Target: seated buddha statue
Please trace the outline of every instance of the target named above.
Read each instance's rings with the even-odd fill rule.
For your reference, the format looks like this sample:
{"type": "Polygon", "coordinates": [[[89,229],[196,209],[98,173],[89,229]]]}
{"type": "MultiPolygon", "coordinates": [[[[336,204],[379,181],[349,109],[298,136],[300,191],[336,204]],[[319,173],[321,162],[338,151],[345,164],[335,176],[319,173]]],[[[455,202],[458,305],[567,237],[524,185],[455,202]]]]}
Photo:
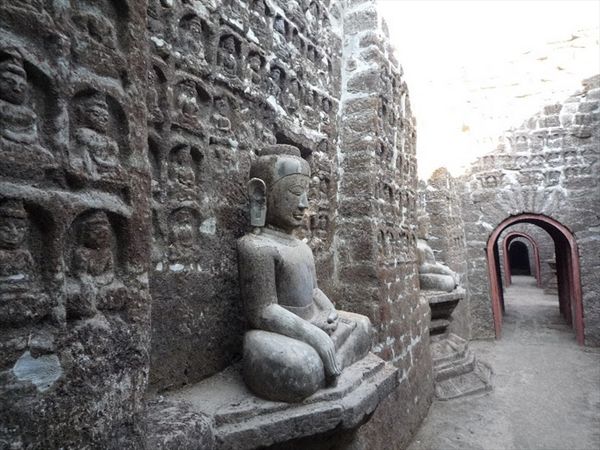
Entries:
{"type": "Polygon", "coordinates": [[[27,236],[29,229],[29,218],[21,200],[5,199],[0,202],[0,325],[5,326],[13,326],[36,321],[42,318],[49,313],[49,298],[43,291],[34,260],[27,246],[27,236]]]}
{"type": "Polygon", "coordinates": [[[41,145],[38,130],[38,117],[31,105],[30,88],[23,58],[16,48],[0,49],[0,150],[4,162],[17,162],[27,160],[32,160],[43,167],[49,167],[55,164],[53,155],[41,145]]]}
{"type": "Polygon", "coordinates": [[[459,280],[459,276],[447,266],[436,261],[433,251],[426,241],[429,239],[428,229],[429,231],[429,217],[425,214],[421,214],[418,218],[418,226],[417,253],[418,257],[420,286],[421,290],[430,290],[451,292],[458,286],[459,280]]]}
{"type": "Polygon", "coordinates": [[[71,268],[67,285],[67,313],[70,318],[79,319],[92,317],[100,310],[117,310],[122,308],[126,295],[126,289],[120,280],[115,276],[115,264],[113,252],[111,247],[112,229],[106,213],[102,211],[96,211],[83,219],[80,225],[77,245],[73,252],[71,268]]]}
{"type": "Polygon", "coordinates": [[[371,325],[368,317],[337,310],[327,296],[318,287],[315,265],[311,249],[293,234],[302,224],[308,204],[307,194],[310,181],[310,168],[296,147],[285,145],[273,145],[262,151],[251,165],[249,187],[251,225],[255,228],[238,241],[239,275],[246,316],[250,330],[245,334],[243,370],[245,382],[258,396],[272,400],[293,402],[298,401],[335,382],[344,368],[366,356],[371,347],[371,325]]]}
{"type": "Polygon", "coordinates": [[[79,158],[74,158],[72,162],[73,167],[84,171],[87,176],[93,179],[120,179],[123,175],[123,171],[120,166],[119,153],[119,148],[117,143],[108,133],[110,118],[109,107],[103,94],[97,93],[85,99],[79,107],[81,126],[76,129],[75,134],[76,145],[80,154],[79,158]]]}

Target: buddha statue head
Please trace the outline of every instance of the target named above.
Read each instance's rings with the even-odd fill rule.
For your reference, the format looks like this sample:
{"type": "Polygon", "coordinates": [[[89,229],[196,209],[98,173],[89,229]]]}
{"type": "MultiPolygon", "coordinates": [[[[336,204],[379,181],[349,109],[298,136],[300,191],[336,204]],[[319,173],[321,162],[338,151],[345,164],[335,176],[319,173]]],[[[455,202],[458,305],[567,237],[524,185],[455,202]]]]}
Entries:
{"type": "Polygon", "coordinates": [[[417,239],[428,240],[429,238],[430,220],[428,214],[423,211],[419,211],[417,218],[417,239]]]}
{"type": "Polygon", "coordinates": [[[267,147],[260,152],[258,157],[252,164],[250,171],[250,179],[248,186],[250,201],[251,225],[255,227],[261,227],[268,225],[288,233],[292,232],[302,225],[305,210],[309,207],[307,194],[310,181],[310,168],[307,162],[302,158],[298,149],[294,146],[278,144],[267,147]]]}
{"type": "Polygon", "coordinates": [[[22,201],[18,200],[8,199],[0,202],[0,248],[12,250],[20,247],[24,240],[27,232],[27,213],[23,206],[22,201]]]}
{"type": "Polygon", "coordinates": [[[15,48],[3,49],[0,55],[0,98],[10,103],[17,105],[21,105],[26,102],[28,93],[27,76],[23,66],[23,59],[19,51],[15,48]]]}
{"type": "Polygon", "coordinates": [[[84,99],[80,107],[80,118],[83,125],[100,133],[104,134],[108,131],[109,115],[109,110],[105,95],[99,93],[95,93],[84,99]]]}
{"type": "Polygon", "coordinates": [[[108,248],[110,246],[111,232],[111,225],[105,212],[101,211],[95,211],[84,219],[81,224],[81,242],[87,248],[96,250],[108,248]]]}

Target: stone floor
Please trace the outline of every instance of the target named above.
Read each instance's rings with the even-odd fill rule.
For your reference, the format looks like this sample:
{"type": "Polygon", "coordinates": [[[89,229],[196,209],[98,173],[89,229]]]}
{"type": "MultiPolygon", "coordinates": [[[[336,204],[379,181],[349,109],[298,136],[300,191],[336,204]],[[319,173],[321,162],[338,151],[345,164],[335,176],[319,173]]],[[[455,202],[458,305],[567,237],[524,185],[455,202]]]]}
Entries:
{"type": "Polygon", "coordinates": [[[491,393],[455,400],[434,402],[427,417],[408,450],[509,450],[514,449],[567,450],[600,450],[600,349],[578,347],[573,330],[567,326],[558,311],[558,299],[536,288],[534,277],[513,276],[513,283],[505,295],[506,310],[502,339],[498,341],[472,341],[471,347],[481,359],[490,363],[494,371],[494,389],[491,393]]]}

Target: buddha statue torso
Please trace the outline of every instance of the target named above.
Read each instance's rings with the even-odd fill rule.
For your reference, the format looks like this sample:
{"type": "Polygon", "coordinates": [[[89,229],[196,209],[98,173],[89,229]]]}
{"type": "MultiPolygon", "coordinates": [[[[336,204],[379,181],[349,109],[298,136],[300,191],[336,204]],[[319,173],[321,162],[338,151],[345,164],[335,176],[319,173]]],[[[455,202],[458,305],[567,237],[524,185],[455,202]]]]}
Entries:
{"type": "Polygon", "coordinates": [[[93,174],[99,174],[115,172],[118,168],[119,162],[118,156],[119,152],[118,146],[113,139],[96,131],[89,128],[79,128],[75,135],[77,142],[82,148],[88,171],[93,174]]]}

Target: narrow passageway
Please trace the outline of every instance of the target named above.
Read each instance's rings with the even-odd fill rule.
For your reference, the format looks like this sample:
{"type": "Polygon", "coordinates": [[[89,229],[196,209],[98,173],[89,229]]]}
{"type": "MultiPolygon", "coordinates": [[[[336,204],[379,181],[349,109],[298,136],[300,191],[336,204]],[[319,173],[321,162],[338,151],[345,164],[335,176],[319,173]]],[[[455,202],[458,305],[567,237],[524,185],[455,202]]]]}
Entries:
{"type": "Polygon", "coordinates": [[[583,450],[600,448],[600,349],[578,346],[573,332],[559,312],[558,297],[546,294],[535,286],[535,278],[528,276],[513,276],[513,283],[505,292],[505,313],[502,339],[495,341],[474,341],[470,344],[479,358],[490,363],[494,371],[494,391],[485,395],[444,402],[434,402],[426,418],[411,445],[409,450],[476,450],[534,449],[547,450],[583,450]]]}

